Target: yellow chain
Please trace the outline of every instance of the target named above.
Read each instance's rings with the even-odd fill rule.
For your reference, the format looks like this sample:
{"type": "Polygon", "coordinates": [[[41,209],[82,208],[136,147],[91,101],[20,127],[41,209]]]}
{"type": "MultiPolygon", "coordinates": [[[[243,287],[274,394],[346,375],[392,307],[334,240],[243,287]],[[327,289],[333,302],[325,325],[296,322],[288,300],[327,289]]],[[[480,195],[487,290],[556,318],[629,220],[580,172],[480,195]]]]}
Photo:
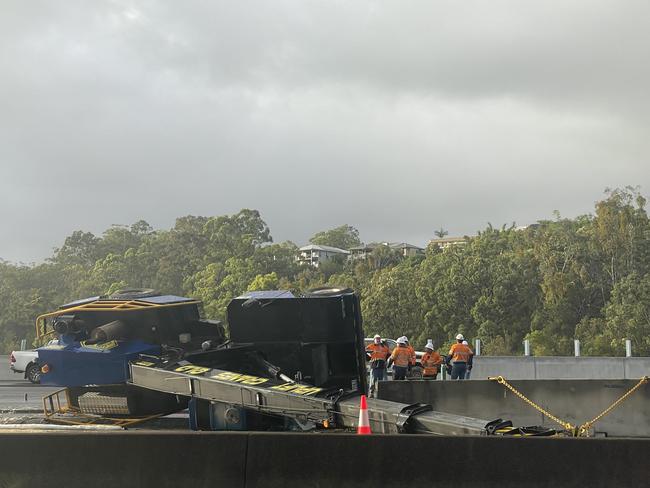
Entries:
{"type": "Polygon", "coordinates": [[[608,414],[615,408],[629,397],[633,393],[643,385],[648,382],[649,378],[648,376],[643,376],[638,383],[606,409],[599,414],[591,420],[584,423],[579,427],[578,431],[578,435],[588,436],[588,432],[592,425],[596,422],[601,419],[608,414]]]}
{"type": "Polygon", "coordinates": [[[591,420],[582,424],[577,428],[568,422],[563,421],[551,414],[528,398],[507,382],[503,376],[488,377],[488,379],[503,385],[514,393],[518,397],[541,413],[562,426],[567,430],[571,431],[574,436],[589,436],[589,430],[593,424],[608,414],[644,384],[650,380],[648,376],[642,377],[638,383],[606,409],[591,420]]]}
{"type": "Polygon", "coordinates": [[[567,430],[574,432],[575,428],[571,423],[563,421],[557,417],[553,415],[518,391],[516,388],[509,384],[503,376],[498,376],[496,377],[488,377],[489,380],[495,381],[503,385],[510,390],[517,396],[525,402],[537,410],[541,413],[557,423],[563,427],[567,430]]]}

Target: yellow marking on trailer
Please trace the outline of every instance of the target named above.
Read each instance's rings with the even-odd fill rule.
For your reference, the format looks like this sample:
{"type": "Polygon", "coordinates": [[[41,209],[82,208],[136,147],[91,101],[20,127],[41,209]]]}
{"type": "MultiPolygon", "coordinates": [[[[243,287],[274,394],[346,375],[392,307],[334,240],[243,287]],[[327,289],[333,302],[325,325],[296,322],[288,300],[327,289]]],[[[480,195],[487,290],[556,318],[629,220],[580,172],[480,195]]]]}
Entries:
{"type": "Polygon", "coordinates": [[[229,381],[253,386],[265,383],[269,381],[269,378],[264,378],[258,377],[251,375],[242,374],[231,372],[222,372],[210,377],[215,379],[229,381]]]}
{"type": "Polygon", "coordinates": [[[116,340],[112,340],[107,342],[98,344],[89,344],[88,345],[86,341],[82,341],[81,340],[80,345],[85,348],[100,350],[109,350],[115,348],[119,346],[119,344],[116,340]]]}
{"type": "Polygon", "coordinates": [[[205,373],[211,370],[211,368],[197,366],[195,365],[185,365],[177,368],[173,371],[185,373],[192,375],[200,375],[205,373]]]}
{"type": "Polygon", "coordinates": [[[271,389],[288,392],[299,395],[310,395],[315,394],[322,391],[322,388],[290,383],[284,383],[286,384],[277,385],[270,388],[271,389]]]}

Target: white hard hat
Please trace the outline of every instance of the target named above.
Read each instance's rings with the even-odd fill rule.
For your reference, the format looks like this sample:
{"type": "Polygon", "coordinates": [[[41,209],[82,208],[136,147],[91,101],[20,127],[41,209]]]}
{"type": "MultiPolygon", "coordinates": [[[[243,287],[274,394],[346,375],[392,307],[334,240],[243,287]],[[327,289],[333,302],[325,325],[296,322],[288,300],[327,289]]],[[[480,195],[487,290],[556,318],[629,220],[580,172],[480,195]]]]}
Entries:
{"type": "Polygon", "coordinates": [[[468,345],[468,342],[465,340],[463,340],[462,344],[464,345],[468,345]]]}
{"type": "Polygon", "coordinates": [[[398,338],[396,342],[399,344],[406,344],[406,340],[404,336],[403,336],[399,338],[398,338]]]}
{"type": "Polygon", "coordinates": [[[381,339],[381,336],[379,334],[375,334],[374,337],[374,339],[381,339]]]}
{"type": "Polygon", "coordinates": [[[403,340],[407,343],[408,343],[408,337],[406,336],[402,336],[403,340]]]}
{"type": "Polygon", "coordinates": [[[459,333],[456,337],[457,340],[464,340],[464,336],[463,335],[459,333]]]}
{"type": "Polygon", "coordinates": [[[428,339],[428,341],[426,345],[425,344],[425,348],[428,348],[432,350],[434,349],[432,340],[430,339],[428,339]]]}

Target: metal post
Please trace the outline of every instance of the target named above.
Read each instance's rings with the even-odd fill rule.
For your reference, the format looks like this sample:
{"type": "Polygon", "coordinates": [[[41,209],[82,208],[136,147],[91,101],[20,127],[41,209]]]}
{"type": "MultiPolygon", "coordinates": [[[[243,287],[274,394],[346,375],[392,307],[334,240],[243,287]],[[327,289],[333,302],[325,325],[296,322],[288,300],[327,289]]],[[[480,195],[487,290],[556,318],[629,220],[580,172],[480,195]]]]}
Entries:
{"type": "Polygon", "coordinates": [[[626,351],[626,357],[632,357],[632,344],[630,339],[626,339],[625,341],[626,351]]]}
{"type": "Polygon", "coordinates": [[[577,339],[575,339],[574,342],[574,351],[575,357],[580,357],[580,341],[577,339]]]}
{"type": "Polygon", "coordinates": [[[530,343],[528,339],[527,339],[525,340],[524,341],[524,355],[526,356],[530,356],[530,343]]]}
{"type": "Polygon", "coordinates": [[[26,350],[26,339],[22,339],[20,345],[20,350],[22,351],[26,350]]]}
{"type": "Polygon", "coordinates": [[[476,356],[480,356],[481,354],[481,343],[480,339],[475,339],[475,351],[474,351],[476,356]]]}

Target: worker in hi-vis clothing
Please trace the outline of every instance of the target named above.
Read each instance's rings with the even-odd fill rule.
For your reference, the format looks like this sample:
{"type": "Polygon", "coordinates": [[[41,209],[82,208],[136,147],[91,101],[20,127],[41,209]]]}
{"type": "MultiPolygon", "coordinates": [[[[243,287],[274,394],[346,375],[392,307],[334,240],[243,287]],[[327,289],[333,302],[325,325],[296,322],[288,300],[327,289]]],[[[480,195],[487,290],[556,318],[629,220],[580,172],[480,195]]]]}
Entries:
{"type": "Polygon", "coordinates": [[[393,351],[389,359],[388,364],[389,368],[392,363],[393,365],[393,380],[405,380],[411,356],[411,353],[406,344],[406,340],[403,336],[397,339],[397,346],[393,351]]]}
{"type": "Polygon", "coordinates": [[[428,380],[433,380],[437,379],[438,367],[442,364],[443,360],[439,353],[434,350],[433,344],[431,339],[429,339],[425,347],[425,352],[421,359],[421,364],[423,368],[423,379],[428,380]]]}
{"type": "Polygon", "coordinates": [[[452,364],[451,379],[465,380],[467,368],[467,364],[473,352],[468,345],[463,344],[464,339],[463,335],[459,333],[456,337],[457,342],[450,347],[448,359],[452,364]]]}
{"type": "Polygon", "coordinates": [[[366,351],[369,356],[370,365],[369,384],[369,396],[374,396],[376,393],[376,386],[377,382],[387,380],[387,373],[386,373],[388,357],[390,356],[390,350],[387,344],[381,340],[381,336],[377,333],[374,337],[373,342],[366,347],[366,351]]]}
{"type": "Polygon", "coordinates": [[[409,369],[416,365],[416,355],[415,350],[412,345],[410,345],[409,341],[407,337],[408,336],[402,336],[405,341],[406,345],[409,350],[410,355],[409,362],[409,369]]]}

